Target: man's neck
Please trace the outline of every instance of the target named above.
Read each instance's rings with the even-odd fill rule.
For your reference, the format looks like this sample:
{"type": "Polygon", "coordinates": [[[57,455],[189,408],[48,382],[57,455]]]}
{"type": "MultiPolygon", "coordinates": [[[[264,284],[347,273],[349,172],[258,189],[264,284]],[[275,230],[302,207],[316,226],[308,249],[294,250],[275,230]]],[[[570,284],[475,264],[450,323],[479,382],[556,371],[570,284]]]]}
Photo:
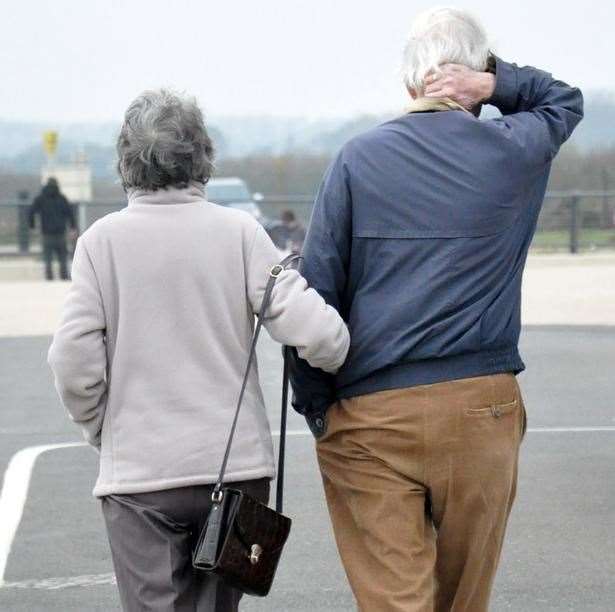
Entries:
{"type": "Polygon", "coordinates": [[[423,112],[430,112],[456,110],[460,110],[465,112],[469,112],[468,110],[456,102],[448,98],[432,98],[423,96],[412,99],[408,107],[408,113],[423,112]]]}

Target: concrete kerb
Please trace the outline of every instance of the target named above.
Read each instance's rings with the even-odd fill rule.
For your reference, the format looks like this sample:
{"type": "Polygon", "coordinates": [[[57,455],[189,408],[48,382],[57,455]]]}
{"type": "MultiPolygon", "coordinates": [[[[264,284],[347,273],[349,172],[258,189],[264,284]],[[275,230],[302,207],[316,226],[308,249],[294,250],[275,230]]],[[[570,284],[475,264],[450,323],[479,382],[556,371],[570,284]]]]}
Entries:
{"type": "MultiPolygon", "coordinates": [[[[523,325],[615,325],[615,253],[596,253],[592,254],[570,255],[560,254],[550,255],[534,254],[530,255],[524,277],[523,298],[523,325]]],[[[0,336],[18,336],[51,335],[56,328],[61,307],[70,283],[56,281],[51,283],[40,280],[43,274],[42,263],[29,262],[26,274],[19,276],[19,262],[0,260],[0,336]]]]}

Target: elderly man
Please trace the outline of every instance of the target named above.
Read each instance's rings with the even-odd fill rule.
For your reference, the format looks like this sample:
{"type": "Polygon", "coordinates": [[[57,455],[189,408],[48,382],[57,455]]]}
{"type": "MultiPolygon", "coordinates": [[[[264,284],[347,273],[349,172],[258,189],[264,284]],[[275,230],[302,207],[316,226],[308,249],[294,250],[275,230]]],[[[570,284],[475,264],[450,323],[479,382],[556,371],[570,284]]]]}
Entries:
{"type": "Polygon", "coordinates": [[[425,12],[413,25],[404,54],[404,81],[410,96],[409,112],[347,142],[331,165],[319,191],[305,245],[305,277],[350,325],[352,341],[347,361],[335,377],[316,372],[298,359],[293,366],[294,406],[305,415],[317,440],[317,453],[339,551],[360,610],[367,612],[486,611],[516,486],[519,447],[525,431],[525,410],[515,375],[525,369],[519,351],[521,278],[554,156],[582,117],[582,93],[536,68],[520,67],[490,56],[485,30],[464,11],[444,8],[425,12]],[[477,117],[484,102],[501,110],[500,118],[481,121],[477,117]]]}

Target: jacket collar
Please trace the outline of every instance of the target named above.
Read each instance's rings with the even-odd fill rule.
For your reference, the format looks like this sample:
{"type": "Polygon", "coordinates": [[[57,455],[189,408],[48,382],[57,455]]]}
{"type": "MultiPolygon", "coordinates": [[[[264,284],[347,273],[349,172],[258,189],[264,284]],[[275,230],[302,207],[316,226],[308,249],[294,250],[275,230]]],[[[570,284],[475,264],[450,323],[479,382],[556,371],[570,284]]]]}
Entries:
{"type": "Polygon", "coordinates": [[[469,113],[467,109],[449,98],[436,98],[420,97],[410,101],[407,113],[442,111],[459,110],[469,113]]]}
{"type": "Polygon", "coordinates": [[[129,189],[127,193],[129,206],[137,204],[167,205],[184,204],[194,203],[205,200],[205,189],[203,183],[192,182],[185,188],[168,187],[154,191],[150,191],[137,189],[129,189]]]}

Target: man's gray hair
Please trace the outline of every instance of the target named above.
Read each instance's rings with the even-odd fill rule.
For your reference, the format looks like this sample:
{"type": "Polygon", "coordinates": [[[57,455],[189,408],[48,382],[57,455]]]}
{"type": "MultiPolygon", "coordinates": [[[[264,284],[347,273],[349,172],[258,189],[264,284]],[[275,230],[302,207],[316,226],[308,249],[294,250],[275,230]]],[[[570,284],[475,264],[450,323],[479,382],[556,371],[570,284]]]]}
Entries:
{"type": "Polygon", "coordinates": [[[151,191],[171,186],[180,188],[185,187],[192,181],[207,183],[213,170],[213,146],[206,129],[202,113],[194,98],[184,97],[165,89],[144,91],[133,101],[126,111],[123,124],[117,141],[118,169],[124,189],[136,188],[151,191]]]}
{"type": "Polygon", "coordinates": [[[402,71],[404,82],[408,89],[413,88],[418,95],[422,95],[426,76],[431,72],[438,72],[439,66],[446,63],[454,63],[461,64],[478,71],[486,70],[489,53],[489,46],[486,32],[478,20],[467,11],[450,7],[436,7],[420,13],[412,24],[404,51],[402,71]]]}

